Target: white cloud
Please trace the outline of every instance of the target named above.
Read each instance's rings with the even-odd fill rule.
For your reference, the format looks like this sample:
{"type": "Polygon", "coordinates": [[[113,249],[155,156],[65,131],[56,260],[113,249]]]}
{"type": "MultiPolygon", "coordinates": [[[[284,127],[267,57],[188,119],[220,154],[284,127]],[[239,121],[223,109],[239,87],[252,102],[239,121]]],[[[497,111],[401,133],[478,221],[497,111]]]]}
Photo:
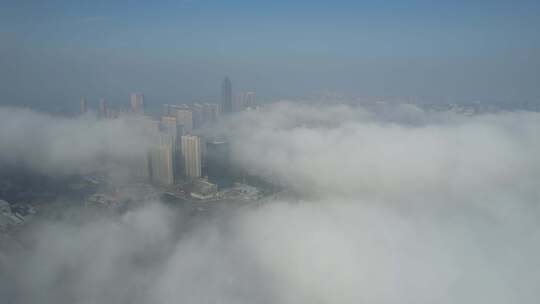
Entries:
{"type": "Polygon", "coordinates": [[[147,142],[140,128],[137,124],[128,119],[98,120],[91,115],[73,118],[54,117],[49,115],[24,109],[0,107],[0,164],[11,164],[20,163],[43,173],[54,174],[65,174],[85,172],[96,169],[104,164],[116,163],[128,165],[143,159],[146,152],[147,142]]]}
{"type": "Polygon", "coordinates": [[[540,117],[538,113],[505,113],[465,118],[443,113],[425,113],[411,107],[375,112],[345,107],[319,107],[281,103],[262,113],[245,113],[222,128],[236,134],[233,142],[237,161],[253,172],[269,174],[290,183],[305,201],[276,201],[260,207],[251,207],[190,219],[183,213],[152,204],[121,216],[79,226],[61,222],[42,225],[32,236],[36,245],[13,255],[0,251],[0,291],[6,299],[44,303],[338,303],[536,303],[540,295],[536,286],[540,276],[536,260],[540,253],[540,211],[538,207],[540,175],[539,143],[540,117]]]}

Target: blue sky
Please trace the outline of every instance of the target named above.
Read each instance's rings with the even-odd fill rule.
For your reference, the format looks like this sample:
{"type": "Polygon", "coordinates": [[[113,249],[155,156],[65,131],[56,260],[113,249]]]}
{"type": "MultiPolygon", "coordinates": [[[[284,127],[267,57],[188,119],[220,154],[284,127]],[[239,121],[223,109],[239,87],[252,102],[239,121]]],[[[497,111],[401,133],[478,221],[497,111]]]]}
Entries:
{"type": "Polygon", "coordinates": [[[150,102],[190,102],[196,99],[216,100],[219,95],[219,81],[225,74],[231,77],[235,90],[255,90],[264,99],[298,97],[315,90],[328,89],[364,96],[429,96],[470,100],[540,101],[540,1],[343,1],[234,1],[189,0],[181,1],[65,1],[0,0],[0,103],[65,104],[84,97],[93,100],[103,96],[113,102],[123,102],[130,91],[143,91],[150,102]]]}

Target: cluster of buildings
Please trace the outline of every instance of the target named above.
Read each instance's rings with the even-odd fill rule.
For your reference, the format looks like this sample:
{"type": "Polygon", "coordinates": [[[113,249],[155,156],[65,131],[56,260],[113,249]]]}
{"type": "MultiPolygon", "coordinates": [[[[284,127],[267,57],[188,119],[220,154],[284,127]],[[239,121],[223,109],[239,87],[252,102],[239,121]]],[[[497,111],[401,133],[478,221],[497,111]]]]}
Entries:
{"type": "MultiPolygon", "coordinates": [[[[234,99],[231,81],[227,76],[222,82],[221,89],[221,103],[202,102],[190,104],[164,104],[159,119],[152,118],[144,114],[144,95],[140,93],[130,93],[130,107],[128,112],[134,115],[141,123],[145,132],[151,139],[151,147],[148,152],[146,161],[140,170],[141,174],[153,184],[164,187],[172,186],[178,183],[190,182],[193,190],[192,195],[198,198],[205,199],[209,198],[217,192],[217,186],[209,181],[204,175],[219,178],[227,174],[229,167],[229,146],[226,140],[207,140],[197,135],[196,130],[218,121],[221,116],[255,107],[256,103],[256,94],[252,92],[241,92],[234,99]]],[[[117,118],[121,112],[111,110],[102,98],[99,103],[98,112],[98,118],[117,118]]],[[[88,111],[86,100],[84,98],[81,102],[81,115],[88,111]]]]}
{"type": "MultiPolygon", "coordinates": [[[[256,93],[252,91],[239,92],[234,98],[233,95],[232,84],[229,78],[226,76],[222,82],[221,93],[221,103],[197,103],[189,105],[171,105],[165,104],[163,111],[165,116],[172,112],[168,109],[183,108],[191,109],[193,111],[192,122],[192,126],[196,127],[205,121],[216,121],[220,113],[225,113],[240,112],[244,110],[256,107],[256,93]]],[[[144,114],[144,94],[139,92],[130,93],[130,108],[124,111],[112,108],[108,105],[104,98],[99,99],[97,114],[99,118],[117,118],[122,114],[128,113],[137,114],[144,114]]],[[[80,101],[80,113],[84,114],[88,112],[88,101],[83,97],[80,101]]]]}

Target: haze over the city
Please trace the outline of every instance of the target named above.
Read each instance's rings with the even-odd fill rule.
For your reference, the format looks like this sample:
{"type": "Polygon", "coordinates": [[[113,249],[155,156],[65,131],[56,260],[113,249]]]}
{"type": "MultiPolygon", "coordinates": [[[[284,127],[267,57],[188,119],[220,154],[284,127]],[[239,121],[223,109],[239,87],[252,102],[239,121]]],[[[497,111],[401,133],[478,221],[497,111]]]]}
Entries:
{"type": "Polygon", "coordinates": [[[313,91],[328,90],[369,97],[418,97],[447,101],[516,102],[540,102],[540,34],[539,2],[534,0],[512,1],[418,1],[393,0],[389,1],[308,0],[286,1],[236,1],[202,0],[145,2],[133,1],[68,1],[7,0],[0,2],[0,104],[26,104],[49,108],[72,109],[69,105],[83,97],[96,101],[103,97],[113,103],[124,102],[131,91],[143,91],[149,105],[197,100],[217,100],[220,94],[215,85],[227,74],[244,90],[257,91],[262,100],[300,98],[310,95],[313,91]]]}
{"type": "Polygon", "coordinates": [[[142,303],[284,303],[477,304],[538,303],[540,299],[540,85],[540,1],[217,1],[193,0],[144,2],[126,1],[0,1],[0,303],[34,304],[142,303]]]}

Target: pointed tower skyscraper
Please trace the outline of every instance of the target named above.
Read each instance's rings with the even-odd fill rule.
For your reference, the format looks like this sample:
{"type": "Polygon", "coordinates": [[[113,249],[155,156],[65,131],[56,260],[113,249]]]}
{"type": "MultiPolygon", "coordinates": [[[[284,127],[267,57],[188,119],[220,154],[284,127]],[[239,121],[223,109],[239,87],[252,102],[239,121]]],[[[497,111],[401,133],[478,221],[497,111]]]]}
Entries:
{"type": "Polygon", "coordinates": [[[222,112],[225,113],[231,113],[233,109],[232,108],[232,86],[231,82],[228,77],[225,77],[225,78],[222,83],[222,91],[221,102],[222,112]]]}

